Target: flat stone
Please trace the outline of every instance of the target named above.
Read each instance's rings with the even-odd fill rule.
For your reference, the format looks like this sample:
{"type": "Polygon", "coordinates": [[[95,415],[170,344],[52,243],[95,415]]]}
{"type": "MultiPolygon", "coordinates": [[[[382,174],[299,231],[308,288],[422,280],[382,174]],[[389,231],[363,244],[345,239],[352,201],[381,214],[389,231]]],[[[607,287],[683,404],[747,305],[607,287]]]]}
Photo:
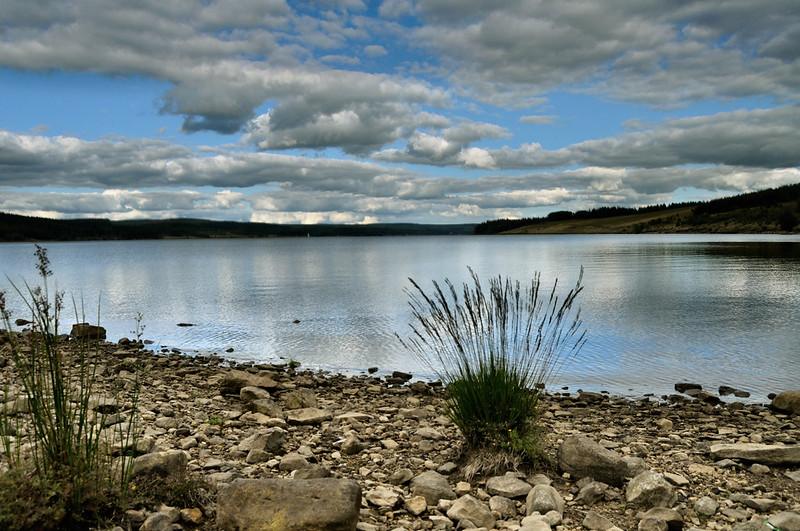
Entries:
{"type": "Polygon", "coordinates": [[[595,511],[592,510],[587,512],[582,522],[583,527],[592,531],[607,531],[614,527],[614,524],[609,520],[595,511]]]}
{"type": "Polygon", "coordinates": [[[378,486],[366,492],[364,496],[369,503],[380,508],[393,508],[399,505],[403,499],[400,493],[388,487],[382,486],[378,486]]]}
{"type": "Polygon", "coordinates": [[[440,499],[455,499],[455,492],[452,490],[446,477],[434,471],[426,471],[417,476],[411,481],[410,490],[415,495],[423,496],[429,505],[433,506],[437,505],[440,499]]]}
{"type": "Polygon", "coordinates": [[[532,488],[531,485],[512,475],[506,475],[502,476],[495,476],[488,479],[486,483],[486,489],[491,494],[511,498],[518,498],[525,497],[532,488]]]}
{"type": "Polygon", "coordinates": [[[301,408],[286,412],[286,419],[289,424],[298,425],[315,425],[331,419],[332,415],[329,411],[317,408],[301,408]]]}
{"type": "Polygon", "coordinates": [[[255,375],[244,371],[236,370],[231,370],[224,374],[220,381],[220,390],[223,395],[239,395],[242,388],[247,387],[258,387],[266,389],[274,389],[280,387],[270,375],[264,374],[255,375]]]}
{"type": "Polygon", "coordinates": [[[665,472],[663,475],[665,479],[675,486],[682,487],[689,485],[689,480],[682,475],[668,472],[665,472]]]}
{"type": "Polygon", "coordinates": [[[188,455],[185,451],[179,450],[172,450],[168,451],[151,453],[140,456],[134,459],[131,473],[131,477],[136,477],[142,475],[154,474],[162,476],[178,476],[185,473],[188,462],[188,455]]]}
{"type": "Polygon", "coordinates": [[[711,456],[715,459],[738,459],[770,465],[791,465],[800,464],[800,445],[773,445],[754,443],[735,443],[731,444],[715,444],[710,447],[711,456]]]}
{"type": "Polygon", "coordinates": [[[262,531],[271,527],[283,531],[355,531],[358,522],[361,499],[361,489],[355,481],[340,479],[327,478],[306,480],[266,479],[237,480],[220,490],[217,501],[217,526],[223,531],[262,531]]]}

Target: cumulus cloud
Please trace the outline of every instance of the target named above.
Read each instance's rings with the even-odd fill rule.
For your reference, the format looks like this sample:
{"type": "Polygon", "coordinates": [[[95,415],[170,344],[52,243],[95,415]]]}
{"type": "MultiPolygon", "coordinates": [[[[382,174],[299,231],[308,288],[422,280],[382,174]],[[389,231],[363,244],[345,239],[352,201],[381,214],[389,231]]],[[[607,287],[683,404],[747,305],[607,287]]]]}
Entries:
{"type": "MultiPolygon", "coordinates": [[[[282,0],[232,2],[228,0],[189,0],[166,4],[151,1],[100,9],[93,0],[56,3],[52,11],[32,9],[27,1],[11,0],[0,15],[4,30],[0,46],[0,66],[26,70],[59,69],[129,75],[142,75],[170,82],[172,86],[163,97],[161,112],[184,116],[184,131],[212,130],[228,134],[238,131],[254,117],[255,109],[266,102],[274,102],[274,110],[287,114],[289,109],[305,108],[309,114],[332,116],[353,105],[372,102],[376,105],[444,105],[448,99],[447,93],[418,80],[399,78],[390,75],[328,69],[310,58],[312,48],[339,48],[351,39],[366,39],[370,34],[349,16],[326,17],[323,12],[318,18],[296,13],[282,0]]],[[[350,1],[330,6],[348,10],[362,10],[362,3],[350,1]]],[[[357,64],[340,54],[327,56],[326,61],[357,64]]],[[[380,52],[380,45],[367,46],[367,54],[380,52]]]]}
{"type": "Polygon", "coordinates": [[[795,37],[800,27],[800,14],[793,0],[779,0],[766,6],[746,0],[734,0],[721,7],[714,2],[692,1],[675,3],[628,0],[613,2],[538,0],[513,0],[494,2],[443,0],[420,0],[415,7],[424,21],[412,38],[442,55],[446,72],[452,72],[452,79],[470,86],[476,95],[488,101],[510,103],[527,94],[541,94],[560,86],[571,86],[576,90],[598,91],[622,99],[665,105],[712,98],[734,98],[763,94],[796,99],[800,94],[800,55],[795,37]]]}

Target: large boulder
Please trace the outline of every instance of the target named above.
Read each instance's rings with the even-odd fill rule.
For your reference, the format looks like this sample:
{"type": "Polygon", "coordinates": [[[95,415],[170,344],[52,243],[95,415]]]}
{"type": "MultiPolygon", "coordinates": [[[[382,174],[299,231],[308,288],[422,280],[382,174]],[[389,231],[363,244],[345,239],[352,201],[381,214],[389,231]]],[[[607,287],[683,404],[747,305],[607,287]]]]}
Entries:
{"type": "Polygon", "coordinates": [[[667,480],[660,474],[650,471],[645,471],[631,479],[626,489],[626,500],[628,503],[649,508],[658,507],[669,507],[673,500],[674,495],[673,488],[667,480]]]}
{"type": "Polygon", "coordinates": [[[447,512],[447,517],[457,522],[468,521],[479,527],[490,529],[494,527],[496,521],[490,509],[480,501],[472,496],[468,494],[456,500],[447,512]]]}
{"type": "Polygon", "coordinates": [[[134,459],[130,477],[136,477],[142,475],[154,474],[162,476],[178,476],[185,473],[188,462],[188,455],[185,451],[179,450],[172,450],[168,451],[155,452],[143,455],[134,459]]]}
{"type": "Polygon", "coordinates": [[[223,395],[240,395],[242,388],[249,387],[255,387],[269,390],[278,388],[279,384],[268,374],[252,374],[244,371],[236,370],[231,370],[223,375],[220,381],[220,390],[223,395]]]}
{"type": "Polygon", "coordinates": [[[629,468],[622,456],[618,453],[607,449],[591,439],[581,436],[572,436],[564,440],[558,451],[558,461],[561,469],[576,478],[590,477],[596,480],[615,486],[622,486],[628,474],[629,468]]]}
{"type": "Polygon", "coordinates": [[[223,531],[261,531],[265,530],[296,531],[355,531],[358,522],[361,499],[361,489],[355,481],[341,479],[326,478],[309,480],[265,479],[237,480],[220,490],[217,499],[217,526],[223,531]]]}
{"type": "Polygon", "coordinates": [[[424,497],[429,506],[436,506],[441,498],[450,500],[455,499],[456,495],[452,489],[446,477],[434,471],[426,471],[414,478],[411,482],[411,490],[412,494],[424,497]]]}
{"type": "Polygon", "coordinates": [[[91,341],[92,340],[106,340],[106,329],[100,326],[92,325],[88,323],[78,323],[73,325],[70,334],[74,339],[91,341]]]}
{"type": "Polygon", "coordinates": [[[772,401],[771,405],[774,409],[785,412],[800,415],[800,390],[794,390],[792,391],[787,391],[779,393],[772,401]]]}
{"type": "Polygon", "coordinates": [[[739,459],[747,461],[770,465],[791,465],[800,464],[800,445],[772,445],[756,443],[734,443],[732,444],[719,444],[711,445],[710,450],[712,457],[717,460],[726,459],[739,459]]]}

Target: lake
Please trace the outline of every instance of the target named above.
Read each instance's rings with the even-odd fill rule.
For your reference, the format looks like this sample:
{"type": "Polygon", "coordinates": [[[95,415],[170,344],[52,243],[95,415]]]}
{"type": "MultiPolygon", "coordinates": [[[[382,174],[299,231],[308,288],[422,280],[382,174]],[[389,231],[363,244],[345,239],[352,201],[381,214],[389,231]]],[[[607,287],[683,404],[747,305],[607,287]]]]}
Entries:
{"type": "MultiPolygon", "coordinates": [[[[239,360],[272,360],[291,357],[307,366],[353,372],[376,366],[384,370],[400,369],[424,375],[421,365],[402,348],[394,334],[408,330],[409,312],[404,291],[409,276],[428,287],[433,279],[467,280],[469,265],[482,276],[504,274],[526,281],[534,271],[541,271],[545,286],[558,274],[562,285],[573,285],[582,265],[586,289],[580,300],[590,339],[578,359],[567,367],[553,384],[633,396],[668,393],[676,381],[693,381],[714,389],[723,383],[753,392],[753,400],[765,401],[767,393],[798,387],[800,380],[800,237],[759,235],[533,235],[527,236],[391,237],[47,243],[58,287],[86,302],[88,320],[96,322],[99,297],[101,324],[109,330],[109,340],[132,335],[137,312],[144,313],[145,336],[160,345],[192,351],[215,352],[239,360]],[[176,327],[180,321],[197,324],[187,328],[176,327]]],[[[0,244],[0,273],[14,281],[35,280],[33,244],[0,244]]],[[[16,317],[26,317],[16,296],[9,296],[16,317]]],[[[9,289],[7,278],[0,276],[0,289],[9,289]]]]}

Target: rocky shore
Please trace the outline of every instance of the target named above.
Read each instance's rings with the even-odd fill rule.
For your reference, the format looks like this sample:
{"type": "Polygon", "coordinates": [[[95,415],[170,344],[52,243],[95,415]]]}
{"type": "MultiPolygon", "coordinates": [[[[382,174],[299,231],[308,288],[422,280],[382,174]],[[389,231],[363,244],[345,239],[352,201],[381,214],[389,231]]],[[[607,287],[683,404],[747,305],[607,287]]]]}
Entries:
{"type": "MultiPolygon", "coordinates": [[[[206,479],[213,486],[211,499],[195,507],[168,507],[155,504],[131,507],[119,527],[147,531],[167,529],[415,530],[419,529],[574,530],[781,529],[800,530],[800,398],[790,394],[775,398],[783,411],[760,405],[718,401],[703,390],[635,401],[596,393],[550,394],[543,396],[541,420],[552,465],[540,470],[510,470],[493,477],[463,477],[459,431],[446,419],[443,389],[401,373],[381,378],[367,374],[352,377],[308,371],[288,365],[235,365],[216,357],[188,357],[177,354],[156,354],[129,340],[102,344],[98,365],[97,399],[93,406],[110,432],[130,421],[137,377],[142,383],[138,398],[137,442],[133,484],[146,472],[173,474],[185,469],[206,479]]],[[[0,386],[6,406],[24,415],[25,403],[8,356],[0,344],[0,386]]]]}

